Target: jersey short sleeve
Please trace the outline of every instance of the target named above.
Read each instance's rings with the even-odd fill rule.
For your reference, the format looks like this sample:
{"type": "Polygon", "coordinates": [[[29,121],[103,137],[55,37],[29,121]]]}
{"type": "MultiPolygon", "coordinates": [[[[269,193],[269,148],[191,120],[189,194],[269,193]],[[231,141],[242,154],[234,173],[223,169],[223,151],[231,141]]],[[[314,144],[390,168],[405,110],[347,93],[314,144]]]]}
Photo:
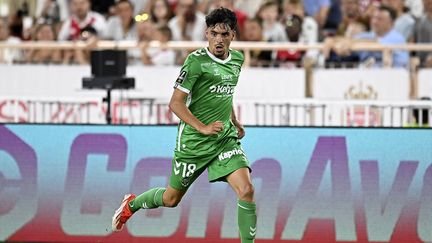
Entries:
{"type": "Polygon", "coordinates": [[[182,67],[179,75],[175,83],[174,89],[175,88],[176,88],[184,92],[189,94],[193,87],[197,79],[200,77],[201,73],[201,66],[197,60],[193,56],[189,55],[182,67]]]}

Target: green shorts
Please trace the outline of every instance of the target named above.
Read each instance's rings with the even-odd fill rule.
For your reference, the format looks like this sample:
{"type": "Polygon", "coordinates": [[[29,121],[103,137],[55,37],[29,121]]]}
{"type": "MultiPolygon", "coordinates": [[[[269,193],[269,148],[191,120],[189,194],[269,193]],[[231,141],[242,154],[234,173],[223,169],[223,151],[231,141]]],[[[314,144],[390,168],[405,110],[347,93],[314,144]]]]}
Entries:
{"type": "Polygon", "coordinates": [[[250,169],[248,160],[240,144],[237,139],[229,139],[222,147],[219,154],[215,154],[204,158],[182,159],[175,156],[172,161],[172,168],[169,185],[173,188],[180,191],[186,191],[189,187],[204,171],[207,167],[208,173],[208,178],[209,182],[226,181],[226,176],[239,169],[245,167],[250,169]]]}

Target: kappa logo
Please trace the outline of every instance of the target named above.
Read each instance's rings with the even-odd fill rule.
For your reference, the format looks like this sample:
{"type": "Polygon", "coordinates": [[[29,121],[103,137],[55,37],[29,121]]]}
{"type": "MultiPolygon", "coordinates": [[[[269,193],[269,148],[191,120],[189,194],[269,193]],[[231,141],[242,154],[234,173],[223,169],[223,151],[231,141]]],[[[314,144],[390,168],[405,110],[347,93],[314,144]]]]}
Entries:
{"type": "Polygon", "coordinates": [[[221,161],[225,159],[230,159],[232,156],[237,155],[244,155],[244,152],[240,149],[236,149],[236,148],[230,151],[221,153],[218,157],[219,161],[221,161]]]}

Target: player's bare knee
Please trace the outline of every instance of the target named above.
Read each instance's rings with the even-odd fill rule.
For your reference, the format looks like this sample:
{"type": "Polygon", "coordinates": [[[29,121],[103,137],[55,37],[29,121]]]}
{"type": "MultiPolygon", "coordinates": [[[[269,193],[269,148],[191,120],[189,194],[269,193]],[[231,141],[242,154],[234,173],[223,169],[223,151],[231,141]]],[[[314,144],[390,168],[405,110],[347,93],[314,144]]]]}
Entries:
{"type": "Polygon", "coordinates": [[[181,197],[171,197],[164,200],[164,206],[167,207],[175,207],[180,203],[181,199],[181,197]]]}
{"type": "Polygon", "coordinates": [[[254,196],[254,186],[251,184],[247,184],[243,186],[241,186],[238,188],[237,189],[237,195],[240,200],[248,201],[252,201],[254,196]]]}

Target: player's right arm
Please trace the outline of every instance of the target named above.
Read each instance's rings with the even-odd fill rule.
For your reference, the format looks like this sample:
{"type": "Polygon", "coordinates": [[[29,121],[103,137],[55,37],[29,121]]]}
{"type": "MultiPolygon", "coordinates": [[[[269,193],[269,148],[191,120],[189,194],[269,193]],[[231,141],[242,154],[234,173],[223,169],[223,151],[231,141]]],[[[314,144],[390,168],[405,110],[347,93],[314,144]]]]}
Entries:
{"type": "Polygon", "coordinates": [[[205,135],[213,135],[218,133],[218,132],[222,131],[223,127],[223,123],[220,121],[216,121],[207,125],[203,123],[191,113],[187,106],[185,102],[188,94],[182,91],[177,88],[175,88],[170,100],[169,107],[182,121],[189,125],[193,127],[199,132],[205,135]]]}

